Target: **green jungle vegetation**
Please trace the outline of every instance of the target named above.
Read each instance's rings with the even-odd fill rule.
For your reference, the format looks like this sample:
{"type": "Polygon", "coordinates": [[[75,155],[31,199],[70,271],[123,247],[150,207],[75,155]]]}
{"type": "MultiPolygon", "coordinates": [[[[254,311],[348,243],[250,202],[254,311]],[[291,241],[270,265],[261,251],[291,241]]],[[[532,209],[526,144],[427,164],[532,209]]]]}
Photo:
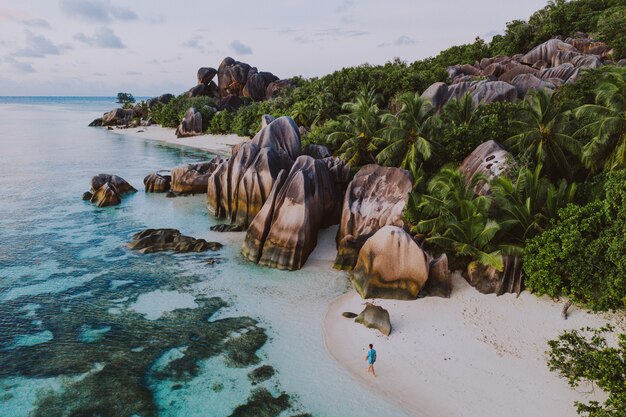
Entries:
{"type": "MultiPolygon", "coordinates": [[[[451,47],[432,57],[410,63],[397,59],[382,65],[364,65],[342,69],[320,78],[297,78],[279,97],[242,107],[235,111],[210,112],[214,99],[206,97],[188,98],[182,95],[153,109],[150,116],[163,126],[176,127],[190,105],[202,110],[207,132],[253,136],[260,128],[261,115],[290,116],[308,131],[302,142],[326,145],[336,156],[348,161],[354,173],[364,164],[374,163],[408,169],[414,177],[414,188],[404,212],[414,234],[428,250],[448,253],[454,263],[474,261],[502,270],[504,254],[522,256],[526,288],[538,295],[567,298],[594,311],[626,308],[626,68],[612,65],[582,71],[576,82],[563,85],[553,93],[536,89],[519,102],[476,105],[469,95],[450,101],[438,112],[419,94],[434,82],[447,80],[447,66],[473,63],[483,58],[529,52],[536,45],[558,36],[565,38],[580,30],[612,46],[614,62],[626,56],[626,0],[555,0],[528,18],[507,23],[504,33],[487,42],[477,37],[473,43],[451,47]],[[485,177],[465,178],[457,166],[472,150],[489,139],[502,144],[515,160],[513,172],[490,181],[491,193],[479,196],[476,187],[489,181],[485,177]]],[[[594,417],[626,417],[626,335],[620,335],[617,347],[605,341],[606,329],[566,332],[550,343],[549,366],[575,384],[588,379],[610,393],[606,403],[576,404],[579,414],[594,417]]]]}

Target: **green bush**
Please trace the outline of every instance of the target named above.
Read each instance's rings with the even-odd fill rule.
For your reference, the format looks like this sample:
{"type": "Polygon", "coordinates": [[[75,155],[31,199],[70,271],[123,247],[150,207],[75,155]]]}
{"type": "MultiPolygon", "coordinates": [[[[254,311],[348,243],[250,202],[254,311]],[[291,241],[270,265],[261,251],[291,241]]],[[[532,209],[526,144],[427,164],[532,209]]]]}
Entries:
{"type": "Polygon", "coordinates": [[[546,294],[552,297],[567,295],[574,301],[588,306],[595,310],[623,308],[626,303],[626,239],[626,169],[608,174],[603,185],[603,190],[599,198],[582,206],[571,204],[559,211],[558,219],[552,221],[547,230],[528,241],[524,251],[524,268],[527,288],[538,294],[546,294]]]}
{"type": "Polygon", "coordinates": [[[223,110],[216,113],[210,121],[208,128],[208,132],[214,134],[225,134],[231,132],[232,112],[227,110],[223,110]]]}
{"type": "Polygon", "coordinates": [[[613,343],[611,335],[613,328],[608,325],[599,329],[586,328],[564,332],[556,339],[548,342],[550,348],[548,364],[550,370],[557,372],[568,380],[571,387],[577,387],[583,382],[592,382],[609,395],[603,404],[592,400],[588,403],[575,402],[577,412],[588,417],[626,417],[626,334],[617,335],[617,344],[613,343]]]}
{"type": "Polygon", "coordinates": [[[183,95],[172,98],[168,104],[157,103],[151,112],[151,117],[159,124],[165,127],[177,127],[183,118],[186,111],[191,107],[193,107],[200,111],[203,117],[203,131],[207,128],[214,112],[215,100],[211,97],[197,97],[189,98],[183,95]]]}

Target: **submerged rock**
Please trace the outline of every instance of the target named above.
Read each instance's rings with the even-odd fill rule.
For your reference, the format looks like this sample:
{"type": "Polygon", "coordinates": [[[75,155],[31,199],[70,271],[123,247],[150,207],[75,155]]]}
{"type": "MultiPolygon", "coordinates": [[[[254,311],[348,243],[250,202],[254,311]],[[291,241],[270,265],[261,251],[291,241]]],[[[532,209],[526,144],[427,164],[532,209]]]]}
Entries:
{"type": "Polygon", "coordinates": [[[218,250],[223,246],[217,242],[208,242],[203,239],[196,239],[192,237],[183,235],[176,229],[147,229],[132,236],[132,242],[127,245],[129,249],[140,251],[142,253],[150,253],[160,251],[187,252],[202,252],[208,250],[218,250]]]}
{"type": "Polygon", "coordinates": [[[132,192],[138,191],[122,178],[116,175],[104,174],[99,174],[99,175],[92,177],[90,191],[83,194],[83,200],[89,199],[91,203],[95,204],[98,207],[103,207],[121,204],[121,195],[132,192]]]}
{"type": "Polygon", "coordinates": [[[145,191],[150,192],[161,193],[170,191],[171,177],[171,173],[168,171],[158,171],[149,174],[145,177],[143,181],[145,186],[145,191]]]}
{"type": "Polygon", "coordinates": [[[98,207],[104,207],[108,206],[117,205],[121,203],[121,198],[115,186],[108,182],[106,182],[101,186],[93,193],[91,197],[90,202],[94,204],[98,207]]]}
{"type": "Polygon", "coordinates": [[[349,184],[343,200],[340,223],[336,239],[338,251],[334,267],[341,269],[352,269],[356,263],[359,252],[366,240],[384,226],[388,225],[405,226],[402,214],[408,195],[412,188],[412,178],[408,171],[399,168],[385,167],[372,164],[362,167],[349,184]]]}
{"type": "Polygon", "coordinates": [[[248,373],[248,377],[252,384],[255,385],[268,380],[274,376],[276,372],[272,366],[268,365],[264,365],[259,367],[248,373]]]}
{"type": "Polygon", "coordinates": [[[379,306],[376,306],[370,303],[366,303],[366,307],[355,319],[356,322],[362,324],[366,327],[375,329],[379,331],[384,335],[389,336],[392,330],[389,314],[387,310],[379,306]]]}
{"type": "Polygon", "coordinates": [[[209,178],[222,162],[222,158],[218,156],[209,162],[194,164],[188,164],[176,167],[171,172],[171,188],[172,192],[180,194],[193,194],[206,193],[209,180],[209,178]]]}
{"type": "Polygon", "coordinates": [[[368,239],[359,252],[358,259],[354,270],[350,272],[350,277],[354,287],[363,298],[381,298],[407,300],[416,299],[421,290],[429,277],[429,265],[427,255],[413,239],[402,228],[395,226],[384,226],[368,239]]]}

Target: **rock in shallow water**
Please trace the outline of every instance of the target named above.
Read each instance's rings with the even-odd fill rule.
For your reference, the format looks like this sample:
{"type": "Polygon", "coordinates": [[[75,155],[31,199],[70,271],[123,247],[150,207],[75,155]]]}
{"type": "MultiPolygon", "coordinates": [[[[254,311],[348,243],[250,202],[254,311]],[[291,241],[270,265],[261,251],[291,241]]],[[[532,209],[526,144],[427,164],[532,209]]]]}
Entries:
{"type": "Polygon", "coordinates": [[[172,192],[180,194],[195,194],[206,193],[209,178],[223,161],[219,156],[208,162],[193,164],[187,164],[176,167],[171,171],[171,188],[172,192]]]}
{"type": "Polygon", "coordinates": [[[389,314],[387,310],[379,306],[367,302],[365,309],[355,318],[355,322],[362,324],[366,327],[375,329],[379,331],[384,335],[389,336],[392,330],[389,314]]]}
{"type": "Polygon", "coordinates": [[[215,242],[208,242],[203,239],[196,239],[192,237],[182,235],[178,229],[147,229],[134,235],[132,242],[127,245],[130,249],[139,251],[142,253],[150,253],[160,251],[189,252],[202,252],[208,250],[217,250],[221,248],[222,244],[215,242]]]}
{"type": "Polygon", "coordinates": [[[171,175],[168,170],[166,173],[159,171],[151,173],[145,177],[143,181],[145,186],[145,191],[150,192],[161,193],[170,191],[171,175]]]}

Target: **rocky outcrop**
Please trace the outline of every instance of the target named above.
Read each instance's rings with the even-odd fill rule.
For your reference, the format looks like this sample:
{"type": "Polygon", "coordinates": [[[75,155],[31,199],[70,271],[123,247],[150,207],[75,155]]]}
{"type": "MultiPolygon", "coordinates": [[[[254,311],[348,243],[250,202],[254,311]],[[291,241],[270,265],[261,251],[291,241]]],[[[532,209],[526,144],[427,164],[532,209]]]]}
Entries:
{"type": "Polygon", "coordinates": [[[248,73],[251,68],[249,64],[237,61],[230,57],[226,57],[222,62],[218,68],[218,73],[217,71],[220,96],[225,97],[232,95],[237,96],[242,96],[243,90],[248,78],[248,73]]]}
{"type": "Polygon", "coordinates": [[[209,180],[209,178],[223,162],[221,158],[217,156],[212,161],[203,163],[182,165],[171,170],[171,191],[178,194],[193,194],[206,193],[209,180]]]}
{"type": "Polygon", "coordinates": [[[314,144],[309,144],[304,148],[303,153],[304,155],[308,155],[316,159],[322,159],[327,158],[333,156],[329,150],[326,146],[314,144]]]}
{"type": "Polygon", "coordinates": [[[578,74],[579,69],[570,63],[565,63],[556,67],[543,69],[537,73],[537,77],[541,79],[551,79],[556,78],[566,82],[573,78],[575,80],[578,74]]]}
{"type": "Polygon", "coordinates": [[[431,259],[429,265],[429,272],[428,279],[426,282],[419,295],[422,296],[433,296],[449,298],[452,290],[452,286],[450,274],[448,267],[448,259],[445,253],[435,259],[431,259]]]}
{"type": "Polygon", "coordinates": [[[513,85],[517,91],[517,92],[520,97],[524,97],[528,92],[528,91],[542,89],[549,89],[551,90],[555,88],[554,84],[548,81],[540,79],[532,74],[522,74],[517,76],[511,81],[511,85],[513,85]]]}
{"type": "Polygon", "coordinates": [[[524,65],[518,65],[513,67],[499,76],[498,80],[501,81],[510,83],[516,76],[524,74],[534,74],[538,72],[538,69],[524,65]]]}
{"type": "Polygon", "coordinates": [[[132,192],[136,192],[137,190],[125,180],[123,178],[116,175],[104,174],[99,174],[91,178],[91,191],[93,194],[97,190],[103,185],[107,183],[114,186],[117,192],[121,195],[132,192]]]}
{"type": "Polygon", "coordinates": [[[104,114],[102,118],[98,118],[91,122],[88,126],[125,126],[131,123],[134,116],[134,109],[128,109],[116,108],[104,114]]]}
{"type": "Polygon", "coordinates": [[[375,329],[379,331],[384,335],[389,336],[392,330],[392,326],[390,320],[389,312],[382,307],[367,303],[365,309],[355,318],[355,322],[362,324],[366,327],[375,329]]]}
{"type": "Polygon", "coordinates": [[[256,68],[252,67],[248,73],[247,80],[242,91],[242,96],[251,98],[254,101],[258,101],[265,100],[266,96],[266,90],[271,83],[278,81],[278,77],[268,72],[259,72],[256,68]]]}
{"type": "Polygon", "coordinates": [[[217,250],[221,248],[222,244],[215,242],[208,242],[203,239],[196,239],[192,237],[183,235],[176,229],[147,229],[132,236],[132,241],[127,246],[129,249],[136,250],[142,253],[151,253],[159,251],[188,252],[202,252],[208,250],[217,250]]]}
{"type": "Polygon", "coordinates": [[[193,106],[187,110],[181,123],[176,129],[175,133],[177,137],[186,137],[198,135],[203,133],[203,125],[202,114],[197,110],[193,106]]]}
{"type": "Polygon", "coordinates": [[[91,188],[89,192],[83,194],[83,200],[89,199],[89,201],[99,207],[103,207],[121,204],[121,196],[124,194],[138,191],[122,178],[116,175],[104,174],[100,174],[91,178],[91,188]]]}
{"type": "Polygon", "coordinates": [[[171,175],[170,171],[159,171],[148,174],[143,180],[146,192],[162,193],[170,190],[171,179],[171,175]]]}
{"type": "Polygon", "coordinates": [[[350,273],[350,277],[354,287],[363,298],[381,298],[407,300],[416,299],[424,286],[429,276],[429,261],[426,254],[407,232],[400,227],[388,225],[381,228],[367,240],[359,252],[356,265],[350,273]]]}
{"type": "MultiPolygon", "coordinates": [[[[473,176],[479,173],[485,175],[489,180],[505,174],[513,167],[513,156],[500,145],[492,140],[490,140],[478,146],[469,156],[467,156],[459,168],[469,183],[473,176]]],[[[490,193],[490,187],[488,183],[478,184],[477,194],[485,195],[490,193]]]]}
{"type": "Polygon", "coordinates": [[[157,97],[151,98],[147,100],[146,101],[146,105],[149,110],[153,109],[155,105],[159,103],[162,104],[166,104],[170,102],[174,97],[174,95],[172,94],[167,93],[157,97]]]}
{"type": "Polygon", "coordinates": [[[235,224],[247,227],[266,201],[280,171],[284,170],[289,171],[293,163],[301,153],[300,136],[295,122],[289,117],[281,117],[271,122],[261,129],[253,139],[233,149],[232,157],[218,166],[209,180],[207,194],[207,203],[209,211],[217,217],[225,219],[235,224]]]}
{"type": "Polygon", "coordinates": [[[185,94],[188,98],[195,97],[201,97],[205,96],[219,98],[219,90],[217,85],[212,81],[207,84],[199,84],[189,89],[185,94]]]}
{"type": "Polygon", "coordinates": [[[121,203],[121,198],[118,192],[115,187],[111,184],[107,182],[101,186],[93,192],[91,197],[90,202],[98,207],[103,207],[117,205],[121,203]]]}
{"type": "Polygon", "coordinates": [[[287,88],[292,86],[292,81],[288,79],[284,79],[282,80],[274,81],[267,86],[265,94],[265,98],[268,100],[280,96],[283,90],[287,88]]]}
{"type": "Polygon", "coordinates": [[[206,84],[204,85],[211,83],[213,79],[217,74],[217,70],[211,67],[202,67],[198,69],[197,74],[197,80],[199,85],[202,84],[206,84]]]}
{"type": "Polygon", "coordinates": [[[412,178],[408,171],[399,168],[385,167],[371,164],[363,166],[348,185],[343,201],[338,233],[336,239],[338,250],[335,267],[341,269],[352,269],[356,263],[359,252],[366,240],[381,228],[386,225],[404,226],[402,214],[408,195],[412,188],[412,178]]]}
{"type": "Polygon", "coordinates": [[[537,46],[522,57],[521,63],[529,65],[532,65],[541,60],[547,62],[551,62],[554,54],[560,51],[576,51],[576,48],[572,45],[564,42],[558,39],[551,39],[537,46]]]}
{"type": "Polygon", "coordinates": [[[517,100],[518,96],[517,91],[513,85],[500,81],[479,81],[477,82],[473,82],[470,86],[470,90],[472,94],[472,98],[475,103],[512,102],[517,100]]]}
{"type": "Polygon", "coordinates": [[[499,271],[492,267],[488,267],[476,262],[472,262],[467,266],[466,280],[480,292],[486,294],[494,293],[497,295],[501,295],[505,293],[515,293],[519,295],[523,289],[522,268],[522,263],[520,258],[515,256],[503,256],[504,269],[499,271]]]}
{"type": "Polygon", "coordinates": [[[429,100],[435,108],[439,108],[445,104],[448,100],[448,84],[441,82],[436,82],[427,88],[421,95],[421,97],[429,100]]]}
{"type": "Polygon", "coordinates": [[[275,182],[269,197],[258,214],[254,218],[248,229],[242,250],[243,255],[250,260],[261,265],[282,269],[294,270],[302,267],[317,244],[317,236],[320,228],[327,227],[331,224],[336,202],[333,179],[325,162],[302,154],[296,160],[287,176],[283,170],[275,182]]]}

